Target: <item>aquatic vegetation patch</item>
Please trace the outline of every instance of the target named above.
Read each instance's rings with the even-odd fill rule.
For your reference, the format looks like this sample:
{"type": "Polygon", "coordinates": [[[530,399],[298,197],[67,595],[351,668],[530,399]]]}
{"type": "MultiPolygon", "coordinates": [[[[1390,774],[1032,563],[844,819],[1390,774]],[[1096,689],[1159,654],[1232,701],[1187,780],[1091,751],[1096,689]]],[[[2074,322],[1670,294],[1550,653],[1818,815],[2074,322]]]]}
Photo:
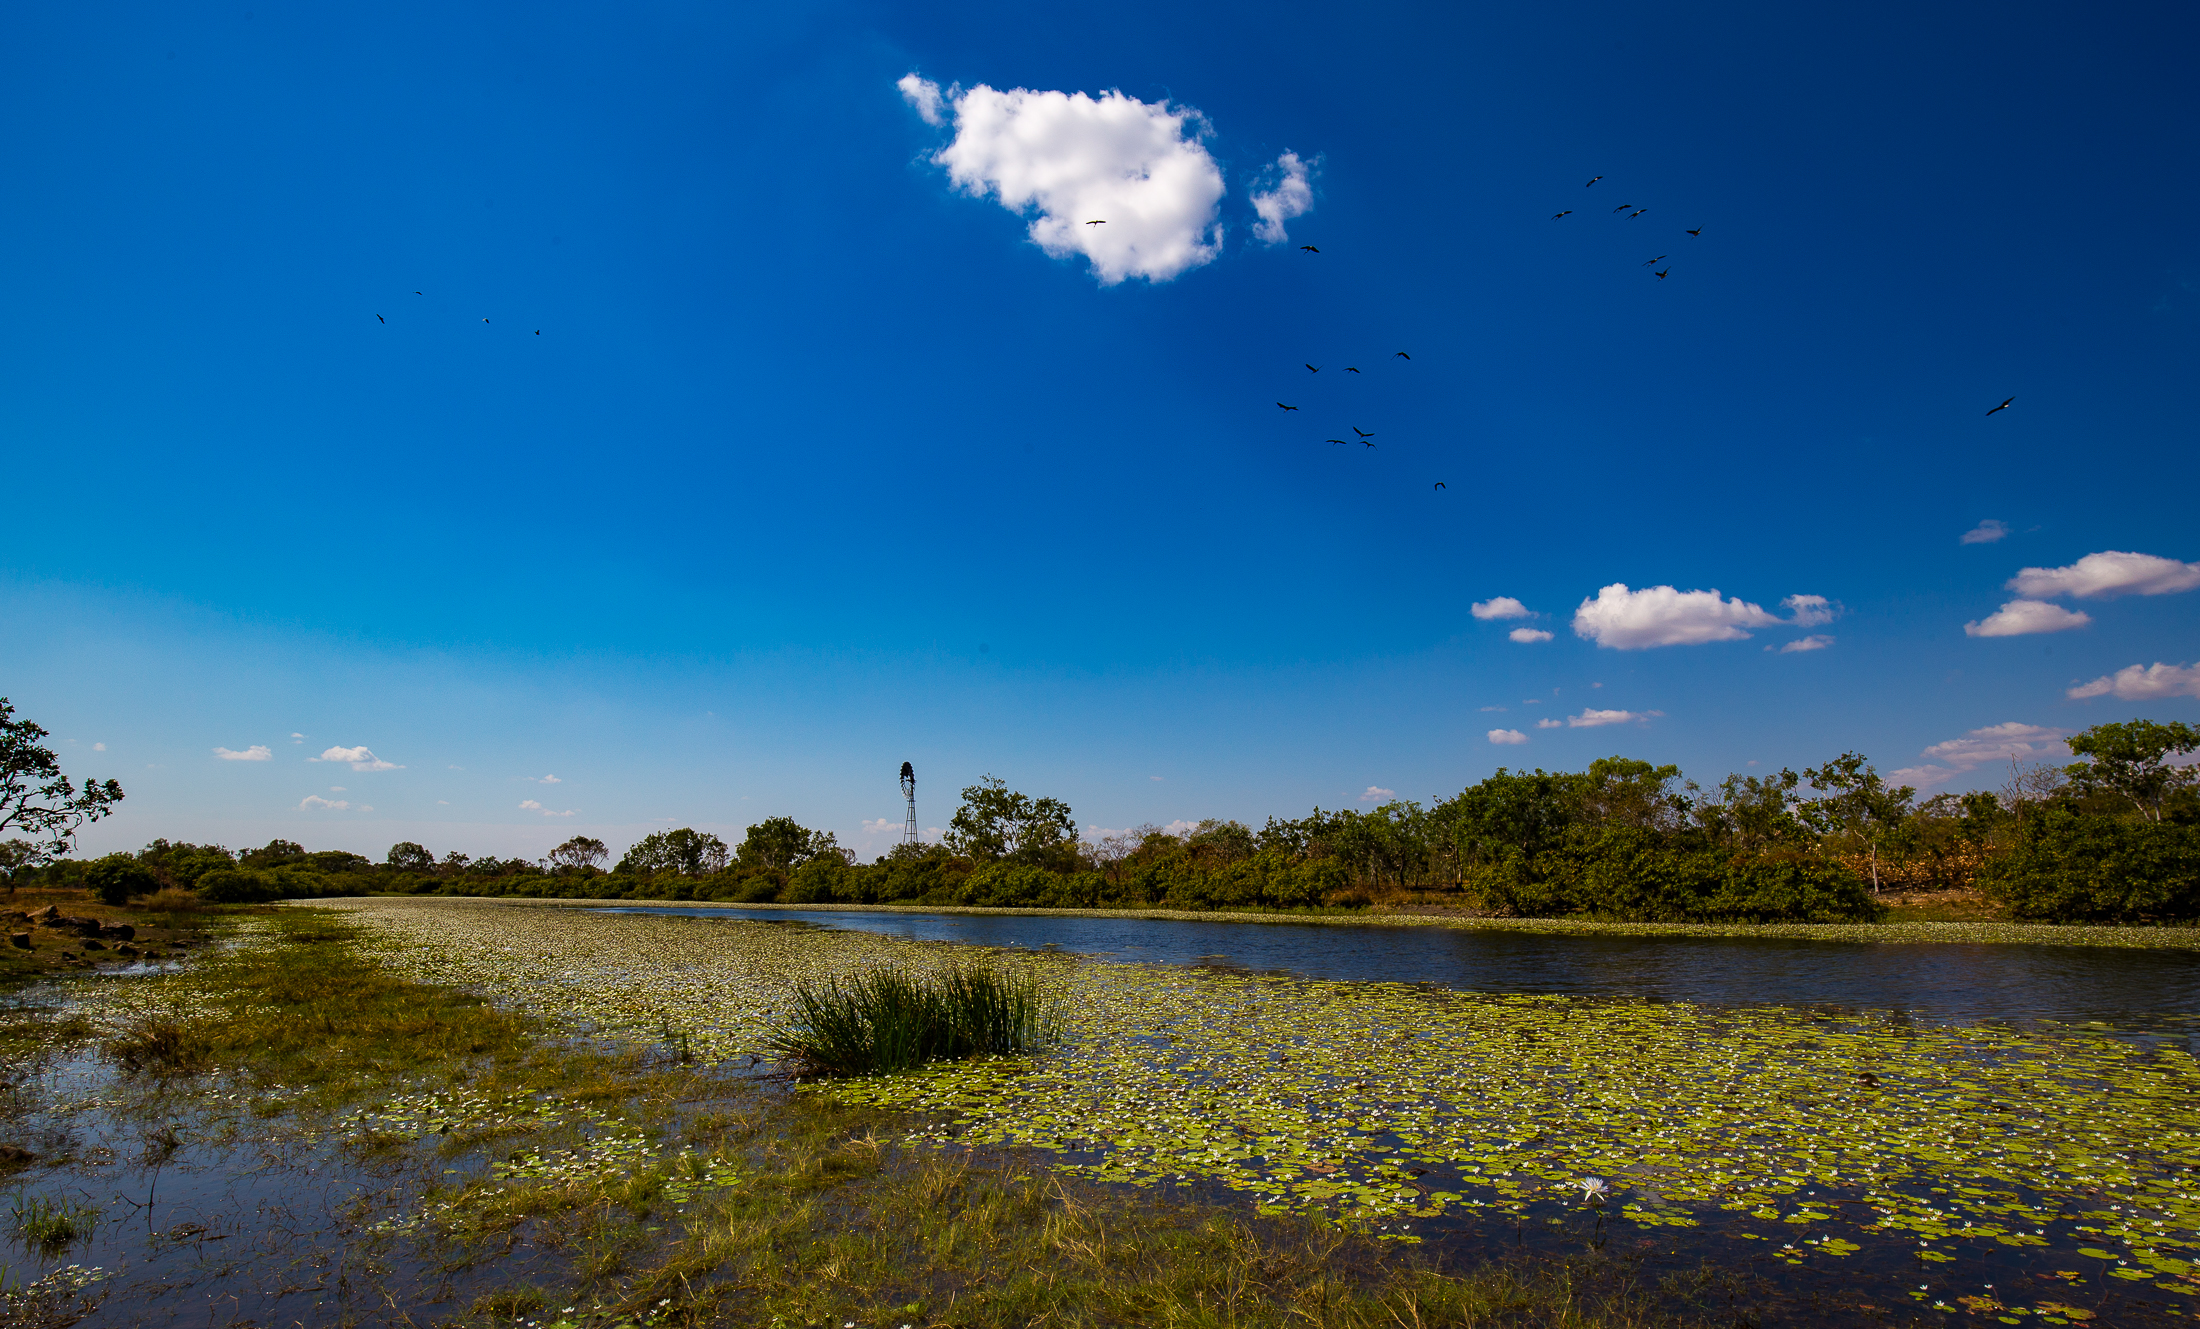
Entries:
{"type": "MultiPolygon", "coordinates": [[[[1593,1208],[1603,1220],[1671,1240],[1747,1241],[1775,1263],[1915,1272],[1919,1305],[1950,1295],[1966,1268],[2037,1251],[2082,1284],[2109,1280],[2189,1297],[2200,1290],[2200,1076],[2186,1046],[2100,1027],[1920,1027],[1893,1015],[1434,992],[1402,985],[1308,982],[1189,969],[1013,957],[1063,1003],[1062,1043],[1039,1058],[935,1063],[905,1073],[823,1081],[803,1090],[844,1104],[913,1112],[929,1123],[915,1138],[942,1145],[1009,1145],[1051,1151],[1061,1169],[1100,1181],[1234,1194],[1262,1214],[1319,1216],[1390,1240],[1415,1241],[1463,1221],[1544,1222],[1593,1208]]],[[[704,1057],[744,1064],[767,1053],[796,1010],[796,988],[894,965],[920,971],[959,964],[968,948],[769,924],[605,916],[464,902],[358,901],[341,906],[391,939],[393,961],[441,981],[464,982],[582,1029],[647,1031],[684,1017],[704,1057]]]]}
{"type": "Polygon", "coordinates": [[[1026,1054],[1043,1048],[1057,1022],[1039,983],[1031,973],[1007,973],[982,965],[957,965],[931,974],[914,973],[892,965],[850,977],[797,982],[792,994],[793,1015],[787,1028],[768,1041],[773,1055],[812,1074],[855,1075],[904,1071],[928,1062],[1026,1054]]]}

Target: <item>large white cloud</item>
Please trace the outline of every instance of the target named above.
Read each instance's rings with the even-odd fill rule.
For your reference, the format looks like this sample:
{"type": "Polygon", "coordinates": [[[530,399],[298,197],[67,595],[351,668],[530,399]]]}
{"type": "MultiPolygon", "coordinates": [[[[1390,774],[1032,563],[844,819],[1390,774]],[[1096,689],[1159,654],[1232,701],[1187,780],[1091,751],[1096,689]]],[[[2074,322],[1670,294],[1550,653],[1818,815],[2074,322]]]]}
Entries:
{"type": "Polygon", "coordinates": [[[932,158],[958,187],[977,197],[992,197],[1018,215],[1039,212],[1028,228],[1031,239],[1052,257],[1085,256],[1103,285],[1137,277],[1162,282],[1216,258],[1222,247],[1216,208],[1225,191],[1222,172],[1199,140],[1207,126],[1198,112],[1163,102],[1148,104],[1113,90],[1094,98],[1083,93],[978,87],[946,89],[911,73],[898,82],[903,95],[928,123],[943,124],[951,110],[955,138],[932,158]]]}
{"type": "Polygon", "coordinates": [[[2075,612],[2041,600],[2019,599],[2005,603],[1998,611],[1982,620],[1964,624],[1965,635],[1977,637],[2001,637],[2059,632],[2087,626],[2092,620],[2084,612],[2075,612]]]}
{"type": "Polygon", "coordinates": [[[1603,587],[1593,599],[1585,599],[1574,613],[1574,633],[1603,647],[1625,650],[1747,639],[1751,629],[1811,625],[1829,620],[1835,612],[1824,596],[1791,596],[1784,602],[1796,617],[1785,620],[1755,604],[1736,598],[1723,599],[1717,589],[1682,592],[1667,584],[1634,591],[1621,582],[1603,587]]]}
{"type": "Polygon", "coordinates": [[[2111,695],[2123,700],[2149,700],[2183,696],[2200,697],[2200,664],[2181,666],[2158,662],[2150,666],[2131,665],[2114,673],[2068,690],[2067,695],[2075,700],[2111,695]]]}
{"type": "Polygon", "coordinates": [[[1927,765],[1899,769],[1889,773],[1890,783],[1928,787],[1987,765],[2011,761],[2037,761],[2069,756],[2068,748],[2060,741],[2069,731],[2011,721],[1970,731],[1964,737],[1934,744],[1919,754],[1927,759],[1927,765]]]}
{"type": "Polygon", "coordinates": [[[1516,598],[1508,596],[1498,596],[1486,601],[1470,604],[1470,612],[1476,620],[1504,620],[1534,617],[1534,613],[1516,598]]]}
{"type": "Polygon", "coordinates": [[[1251,195],[1251,203],[1260,219],[1254,226],[1255,237],[1267,244],[1278,244],[1288,241],[1286,222],[1310,211],[1313,205],[1308,166],[1294,152],[1286,151],[1275,162],[1276,182],[1266,189],[1256,188],[1251,195]]]}
{"type": "Polygon", "coordinates": [[[348,763],[354,771],[377,771],[403,769],[400,765],[387,762],[379,758],[365,746],[361,745],[353,748],[329,747],[320,756],[307,759],[311,761],[348,763]]]}
{"type": "Polygon", "coordinates": [[[2130,552],[2106,551],[2086,555],[2065,568],[2023,568],[2006,586],[2029,599],[2068,595],[2079,598],[2098,598],[2124,594],[2158,595],[2200,588],[2200,564],[2130,552]]]}

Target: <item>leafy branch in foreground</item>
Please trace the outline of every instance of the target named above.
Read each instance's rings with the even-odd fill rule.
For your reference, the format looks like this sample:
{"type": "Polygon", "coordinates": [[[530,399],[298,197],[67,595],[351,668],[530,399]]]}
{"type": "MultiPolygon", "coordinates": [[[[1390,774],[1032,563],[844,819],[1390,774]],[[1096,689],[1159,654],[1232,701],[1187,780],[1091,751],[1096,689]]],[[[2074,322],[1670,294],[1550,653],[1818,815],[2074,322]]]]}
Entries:
{"type": "Polygon", "coordinates": [[[849,1075],[903,1071],[930,1061],[1033,1053],[1052,1041],[1058,1021],[1034,974],[1011,975],[978,965],[951,968],[927,977],[889,966],[849,979],[796,986],[794,1024],[771,1041],[770,1050],[809,1073],[849,1075]]]}
{"type": "Polygon", "coordinates": [[[49,733],[30,719],[14,720],[15,709],[7,698],[0,697],[0,833],[28,832],[31,841],[11,841],[15,856],[35,864],[69,852],[77,827],[108,815],[124,795],[118,782],[87,779],[80,788],[61,772],[56,754],[42,743],[49,733]]]}

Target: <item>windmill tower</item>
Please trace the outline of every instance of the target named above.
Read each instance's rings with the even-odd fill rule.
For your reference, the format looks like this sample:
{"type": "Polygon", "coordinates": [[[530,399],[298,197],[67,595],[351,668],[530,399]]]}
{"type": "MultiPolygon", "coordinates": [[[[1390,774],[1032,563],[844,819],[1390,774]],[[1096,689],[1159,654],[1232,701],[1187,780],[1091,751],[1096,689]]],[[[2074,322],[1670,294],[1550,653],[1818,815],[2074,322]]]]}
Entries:
{"type": "Polygon", "coordinates": [[[914,800],[915,780],[912,765],[906,761],[901,765],[900,786],[906,801],[907,808],[903,844],[914,845],[919,844],[919,834],[914,800]]]}

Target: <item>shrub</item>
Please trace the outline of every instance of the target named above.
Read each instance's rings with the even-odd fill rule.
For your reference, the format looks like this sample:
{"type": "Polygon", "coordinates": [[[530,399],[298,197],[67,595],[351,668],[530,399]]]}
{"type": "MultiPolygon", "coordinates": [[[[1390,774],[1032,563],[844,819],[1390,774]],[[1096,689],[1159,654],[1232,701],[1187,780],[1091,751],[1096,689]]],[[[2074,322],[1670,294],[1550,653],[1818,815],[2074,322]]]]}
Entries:
{"type": "Polygon", "coordinates": [[[211,904],[264,903],[287,898],[314,898],[334,893],[325,878],[314,872],[290,868],[259,869],[231,868],[210,870],[199,878],[197,892],[200,899],[211,904]]]}
{"type": "Polygon", "coordinates": [[[109,854],[86,865],[83,876],[84,884],[92,889],[103,903],[114,906],[121,906],[134,896],[149,894],[159,889],[160,883],[151,870],[132,855],[124,853],[109,854]]]}
{"type": "Polygon", "coordinates": [[[2087,813],[2066,805],[2041,809],[2028,818],[2015,845],[1980,868],[1979,888],[2017,919],[2060,922],[2161,922],[2190,920],[2200,915],[2200,827],[2087,813]]]}
{"type": "Polygon", "coordinates": [[[848,1075],[899,1072],[932,1060],[1031,1053],[1052,1039],[1053,1018],[1034,975],[1006,975],[982,966],[967,966],[924,977],[896,968],[881,968],[847,981],[797,985],[795,1023],[771,1041],[770,1048],[808,1073],[848,1075]]]}

